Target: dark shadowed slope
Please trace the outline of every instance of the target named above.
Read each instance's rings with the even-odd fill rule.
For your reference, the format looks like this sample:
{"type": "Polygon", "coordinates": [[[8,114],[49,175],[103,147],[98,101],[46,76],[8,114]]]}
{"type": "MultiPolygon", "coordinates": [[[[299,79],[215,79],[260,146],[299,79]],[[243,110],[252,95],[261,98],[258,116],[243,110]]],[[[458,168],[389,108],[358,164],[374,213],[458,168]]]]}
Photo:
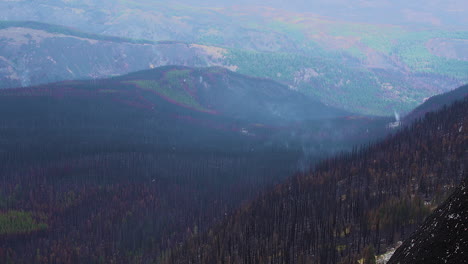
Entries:
{"type": "Polygon", "coordinates": [[[450,197],[437,209],[434,212],[416,232],[409,237],[395,253],[387,264],[437,264],[441,263],[456,264],[468,263],[468,178],[466,178],[450,197]]]}
{"type": "Polygon", "coordinates": [[[76,145],[65,142],[82,142],[82,148],[93,148],[110,145],[115,147],[136,144],[143,146],[154,144],[162,148],[171,148],[179,146],[224,148],[227,143],[231,148],[250,149],[247,145],[232,143],[238,140],[258,145],[293,145],[301,150],[303,142],[309,139],[321,146],[320,153],[339,150],[336,143],[348,141],[349,136],[361,141],[366,141],[381,133],[385,119],[351,116],[345,112],[325,105],[273,81],[245,76],[220,68],[192,68],[176,66],[167,66],[110,79],[62,82],[33,87],[0,90],[1,111],[3,127],[11,132],[3,134],[5,140],[1,143],[11,151],[27,153],[16,148],[16,144],[39,146],[50,137],[58,144],[53,146],[65,149],[76,145]],[[38,131],[32,135],[27,134],[31,126],[38,131]],[[329,149],[328,143],[334,143],[334,149],[329,149]],[[18,134],[14,129],[23,131],[18,134]],[[121,142],[116,145],[111,142],[121,142]]]}
{"type": "Polygon", "coordinates": [[[404,117],[404,122],[409,124],[417,118],[423,117],[427,112],[436,111],[445,106],[445,105],[449,105],[458,100],[463,100],[468,94],[468,85],[465,85],[451,91],[443,94],[437,95],[432,97],[409,113],[408,115],[404,117]]]}
{"type": "Polygon", "coordinates": [[[353,153],[325,161],[316,166],[311,172],[297,176],[236,211],[221,224],[207,232],[191,240],[164,259],[166,263],[322,263],[353,263],[362,258],[362,252],[373,252],[368,248],[374,248],[377,254],[384,252],[388,246],[408,237],[434,208],[466,177],[467,151],[468,97],[435,113],[428,113],[422,121],[418,121],[381,142],[353,153]]]}
{"type": "Polygon", "coordinates": [[[343,112],[304,98],[282,85],[266,80],[247,77],[218,68],[197,69],[182,67],[165,67],[110,79],[82,81],[69,81],[32,87],[0,90],[0,263],[151,263],[169,249],[202,232],[222,219],[244,201],[255,197],[260,190],[283,180],[297,169],[298,160],[303,156],[303,141],[307,141],[309,159],[315,161],[335,152],[349,148],[353,143],[367,141],[384,127],[385,120],[352,116],[339,117],[343,112]],[[296,122],[285,122],[290,115],[295,115],[296,122]],[[327,115],[336,118],[324,120],[327,115]],[[310,120],[304,124],[299,120],[310,120]]]}

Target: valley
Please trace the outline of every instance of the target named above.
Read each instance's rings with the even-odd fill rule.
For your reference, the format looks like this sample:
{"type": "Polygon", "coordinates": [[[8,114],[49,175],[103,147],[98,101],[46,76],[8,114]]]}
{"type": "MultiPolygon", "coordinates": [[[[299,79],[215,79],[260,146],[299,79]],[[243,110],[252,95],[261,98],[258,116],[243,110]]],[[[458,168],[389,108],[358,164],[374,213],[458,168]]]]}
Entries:
{"type": "Polygon", "coordinates": [[[467,172],[468,156],[468,50],[467,5],[459,0],[371,1],[316,0],[229,1],[157,0],[0,0],[0,263],[17,264],[133,263],[138,264],[371,264],[466,263],[467,172]]]}
{"type": "MultiPolygon", "coordinates": [[[[166,263],[212,263],[223,262],[244,263],[355,263],[366,258],[366,252],[372,252],[370,258],[385,253],[387,248],[406,238],[419,226],[432,210],[444,201],[467,175],[465,169],[467,159],[466,146],[467,96],[440,111],[427,114],[425,118],[375,144],[321,162],[313,169],[304,173],[299,173],[253,201],[244,205],[224,221],[207,232],[190,240],[161,262],[166,263]]],[[[406,241],[405,247],[423,263],[424,255],[411,249],[406,241]]],[[[446,247],[451,247],[462,240],[454,238],[446,247]]],[[[399,257],[407,263],[413,263],[408,259],[399,251],[399,257]]],[[[458,208],[463,207],[461,201],[452,199],[458,208]]],[[[438,236],[454,237],[439,230],[438,236]]],[[[459,213],[465,214],[467,209],[457,209],[459,213]]],[[[455,258],[462,259],[462,253],[455,254],[455,258]]],[[[442,242],[437,242],[441,247],[445,247],[442,242]]],[[[434,242],[421,242],[427,245],[434,242]]]]}
{"type": "Polygon", "coordinates": [[[305,97],[281,84],[268,80],[245,76],[220,68],[191,68],[179,66],[168,66],[107,79],[79,81],[67,81],[30,87],[0,90],[1,127],[0,158],[3,165],[0,171],[0,205],[6,222],[13,217],[23,225],[6,226],[0,237],[0,261],[20,263],[81,262],[96,263],[103,259],[120,263],[145,262],[177,245],[183,241],[202,232],[229,214],[242,203],[254,197],[261,191],[280,182],[296,171],[306,169],[320,159],[350,149],[352,145],[372,141],[389,132],[385,127],[391,118],[354,116],[305,97]]]}

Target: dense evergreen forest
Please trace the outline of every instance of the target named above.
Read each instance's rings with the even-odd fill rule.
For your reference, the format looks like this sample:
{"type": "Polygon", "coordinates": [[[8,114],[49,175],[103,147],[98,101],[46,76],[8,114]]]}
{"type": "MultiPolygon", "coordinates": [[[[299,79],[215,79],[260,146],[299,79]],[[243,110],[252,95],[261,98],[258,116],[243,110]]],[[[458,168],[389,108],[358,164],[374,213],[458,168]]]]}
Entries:
{"type": "Polygon", "coordinates": [[[143,256],[157,256],[160,250],[175,246],[179,242],[202,231],[212,223],[220,219],[245,199],[251,198],[261,186],[267,186],[292,172],[295,167],[292,158],[287,161],[285,154],[265,153],[247,154],[190,152],[184,153],[154,153],[123,152],[91,155],[48,162],[3,174],[1,180],[0,213],[0,263],[140,263],[143,256]]]}
{"type": "Polygon", "coordinates": [[[295,149],[288,150],[265,146],[260,141],[231,132],[191,123],[174,120],[111,100],[107,96],[97,97],[66,96],[61,98],[49,96],[20,96],[22,90],[17,90],[10,96],[3,93],[0,97],[2,112],[0,152],[1,165],[0,172],[0,263],[140,263],[147,260],[206,228],[220,219],[243,201],[253,197],[260,189],[276,182],[293,172],[302,153],[295,149]]]}
{"type": "Polygon", "coordinates": [[[361,0],[350,3],[343,0],[236,0],[173,0],[0,0],[0,264],[407,264],[468,264],[468,40],[467,5],[460,0],[361,0]]]}
{"type": "MultiPolygon", "coordinates": [[[[370,140],[380,134],[390,120],[383,118],[349,116],[290,123],[282,123],[270,113],[289,113],[301,108],[297,102],[312,104],[301,96],[288,96],[294,92],[281,85],[272,86],[272,82],[213,69],[194,70],[178,67],[166,67],[110,79],[91,81],[70,81],[25,88],[0,90],[0,263],[146,263],[151,262],[188,239],[202,233],[263,190],[281,182],[299,168],[299,164],[311,164],[338,151],[347,149],[353,144],[370,140]],[[273,112],[268,106],[277,101],[282,107],[273,112]],[[241,99],[246,97],[241,108],[237,107],[241,99]],[[230,90],[233,96],[220,96],[230,90]],[[218,109],[205,102],[218,103],[218,109]],[[213,87],[212,91],[207,93],[205,87],[213,87]],[[283,97],[289,98],[287,108],[283,97]],[[201,108],[213,109],[217,111],[205,111],[201,108]],[[204,97],[217,95],[215,99],[204,97]],[[257,96],[261,92],[267,96],[257,96]]],[[[325,106],[318,103],[307,113],[329,112],[325,106]]]]}
{"type": "MultiPolygon", "coordinates": [[[[210,106],[203,99],[204,85],[187,73],[187,69],[169,67],[106,80],[64,82],[40,86],[0,90],[0,263],[223,263],[319,263],[352,262],[361,257],[361,253],[383,252],[390,245],[407,237],[446,196],[464,175],[463,161],[466,157],[466,99],[414,123],[384,141],[317,164],[319,160],[357,144],[368,142],[387,132],[384,128],[390,119],[358,116],[347,116],[287,123],[269,116],[268,104],[283,96],[277,92],[272,98],[251,96],[265,101],[246,100],[244,109],[236,109],[232,101],[235,96],[219,97],[217,112],[199,110],[210,106]],[[305,171],[292,177],[284,184],[277,185],[301,168],[305,171]],[[252,112],[256,112],[254,120],[239,118],[252,112]]],[[[215,68],[207,70],[205,79],[214,78],[211,86],[223,91],[268,93],[268,85],[264,80],[228,74],[215,68]]],[[[302,100],[288,102],[291,108],[278,109],[288,114],[302,100]]]]}
{"type": "Polygon", "coordinates": [[[382,253],[389,246],[408,237],[441,202],[447,197],[466,175],[468,136],[468,97],[434,113],[429,113],[409,126],[380,142],[322,162],[313,168],[310,172],[297,174],[286,183],[277,186],[254,201],[246,204],[220,224],[206,232],[195,237],[182,246],[162,256],[162,263],[343,263],[356,263],[359,259],[367,263],[374,263],[373,255],[382,253]]]}

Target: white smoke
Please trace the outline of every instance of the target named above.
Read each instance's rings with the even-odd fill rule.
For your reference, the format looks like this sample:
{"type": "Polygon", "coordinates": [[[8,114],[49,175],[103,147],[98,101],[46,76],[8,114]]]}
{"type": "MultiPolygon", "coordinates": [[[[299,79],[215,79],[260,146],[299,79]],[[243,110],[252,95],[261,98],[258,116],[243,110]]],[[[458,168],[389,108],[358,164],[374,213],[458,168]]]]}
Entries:
{"type": "Polygon", "coordinates": [[[394,109],[394,114],[396,122],[400,122],[400,116],[394,109]]]}
{"type": "Polygon", "coordinates": [[[26,87],[30,86],[31,83],[30,78],[29,70],[27,69],[25,69],[22,73],[21,71],[20,77],[21,87],[26,87]]]}

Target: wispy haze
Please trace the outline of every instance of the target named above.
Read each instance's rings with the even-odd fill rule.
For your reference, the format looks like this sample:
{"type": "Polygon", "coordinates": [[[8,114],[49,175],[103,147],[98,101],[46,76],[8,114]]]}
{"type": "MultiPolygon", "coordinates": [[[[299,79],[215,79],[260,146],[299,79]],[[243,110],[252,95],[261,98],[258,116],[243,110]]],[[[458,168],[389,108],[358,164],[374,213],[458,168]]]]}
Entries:
{"type": "Polygon", "coordinates": [[[299,12],[309,12],[332,17],[364,22],[402,24],[425,24],[437,26],[466,26],[468,21],[467,16],[462,15],[467,12],[468,5],[466,1],[460,0],[450,0],[446,1],[434,0],[423,1],[421,0],[411,1],[397,0],[393,1],[385,0],[319,0],[315,1],[295,0],[288,1],[282,0],[274,0],[270,1],[258,0],[220,1],[208,1],[180,0],[180,3],[197,6],[206,6],[227,7],[235,5],[238,6],[264,6],[299,12]]]}

